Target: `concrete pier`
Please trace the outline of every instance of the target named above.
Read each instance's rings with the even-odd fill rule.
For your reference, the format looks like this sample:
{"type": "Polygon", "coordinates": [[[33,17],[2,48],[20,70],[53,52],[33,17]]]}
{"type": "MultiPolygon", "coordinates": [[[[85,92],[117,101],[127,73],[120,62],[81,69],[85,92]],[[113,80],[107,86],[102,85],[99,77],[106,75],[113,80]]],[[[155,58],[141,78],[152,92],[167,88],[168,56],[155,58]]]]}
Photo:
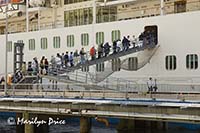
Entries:
{"type": "MultiPolygon", "coordinates": [[[[20,122],[19,124],[15,123],[17,124],[16,127],[16,133],[41,133],[39,132],[43,133],[47,133],[49,132],[49,128],[48,124],[41,124],[39,127],[35,124],[22,124],[22,126],[20,122]]],[[[46,115],[31,114],[27,112],[23,112],[25,113],[16,113],[16,123],[18,119],[20,120],[24,119],[22,120],[32,120],[36,117],[38,118],[37,121],[39,121],[43,120],[48,122],[48,118],[50,118],[46,115]]]]}
{"type": "Polygon", "coordinates": [[[121,119],[117,127],[117,129],[118,133],[122,133],[126,132],[128,133],[132,133],[136,132],[136,131],[141,129],[145,130],[145,133],[151,133],[155,131],[160,130],[162,131],[167,129],[167,122],[155,121],[151,121],[137,120],[125,119],[121,119]]]}
{"type": "Polygon", "coordinates": [[[80,133],[89,133],[91,128],[91,118],[85,117],[80,117],[80,133]]]}
{"type": "MultiPolygon", "coordinates": [[[[39,132],[44,133],[49,133],[49,128],[48,124],[41,124],[38,128],[37,125],[34,125],[34,133],[41,133],[39,132]]],[[[39,115],[34,115],[34,117],[37,117],[39,121],[45,120],[44,121],[48,122],[49,116],[47,115],[43,115],[39,114],[41,115],[37,114],[39,115]]]]}
{"type": "Polygon", "coordinates": [[[126,133],[124,132],[129,133],[134,133],[135,131],[135,120],[121,119],[117,127],[117,129],[118,133],[126,133]]]}
{"type": "MultiPolygon", "coordinates": [[[[34,133],[34,125],[29,124],[25,124],[24,127],[24,132],[27,133],[34,133]]],[[[28,112],[24,112],[23,114],[23,118],[26,120],[29,120],[30,118],[30,114],[28,112]]]]}
{"type": "MultiPolygon", "coordinates": [[[[24,125],[17,125],[17,122],[16,124],[16,133],[24,133],[24,125]]],[[[16,121],[19,117],[21,120],[22,116],[22,113],[16,113],[16,117],[15,119],[16,121]]]]}

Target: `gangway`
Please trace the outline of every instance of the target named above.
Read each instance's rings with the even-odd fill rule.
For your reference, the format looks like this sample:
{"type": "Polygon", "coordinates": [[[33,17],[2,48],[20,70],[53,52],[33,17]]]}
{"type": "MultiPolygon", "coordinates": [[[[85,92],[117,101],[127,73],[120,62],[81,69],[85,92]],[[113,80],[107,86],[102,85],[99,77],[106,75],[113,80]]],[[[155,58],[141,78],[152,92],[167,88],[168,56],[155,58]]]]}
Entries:
{"type": "MultiPolygon", "coordinates": [[[[103,90],[103,89],[110,90],[117,90],[115,89],[119,87],[109,87],[106,85],[104,84],[113,84],[110,82],[114,79],[111,78],[110,77],[108,81],[108,77],[114,72],[112,69],[111,65],[112,65],[111,61],[114,59],[122,57],[125,57],[133,53],[146,50],[147,48],[150,51],[148,56],[146,60],[139,64],[138,69],[139,69],[144,66],[144,64],[148,63],[151,58],[159,46],[155,45],[157,44],[152,44],[150,45],[146,45],[142,47],[132,48],[126,51],[124,51],[114,54],[109,55],[108,57],[102,57],[102,58],[90,61],[88,61],[84,64],[79,64],[73,67],[65,68],[54,68],[50,67],[48,72],[47,75],[43,75],[40,77],[55,81],[65,83],[72,84],[83,87],[86,89],[90,89],[103,90]],[[105,71],[107,72],[100,72],[99,74],[90,72],[89,71],[84,72],[80,70],[81,68],[98,64],[102,62],[105,62],[108,61],[106,69],[109,69],[105,71]]],[[[127,89],[128,87],[130,90],[134,90],[135,86],[135,82],[132,88],[127,84],[133,82],[131,81],[125,81],[125,84],[123,88],[127,89]]],[[[127,65],[122,63],[126,63],[127,59],[126,59],[122,61],[120,65],[123,67],[124,66],[126,66],[127,65]]]]}
{"type": "MultiPolygon", "coordinates": [[[[108,77],[114,72],[116,71],[112,69],[113,62],[117,59],[119,59],[119,68],[121,69],[132,71],[136,71],[141,68],[145,66],[148,63],[159,47],[157,38],[157,26],[146,26],[144,31],[135,41],[135,46],[132,47],[126,50],[120,51],[110,51],[112,54],[103,57],[90,60],[90,56],[88,55],[89,51],[88,53],[84,55],[85,60],[87,61],[80,63],[75,62],[76,65],[69,67],[63,66],[65,65],[57,67],[54,63],[52,66],[49,66],[49,69],[48,74],[42,77],[60,82],[71,83],[75,83],[73,84],[79,83],[86,84],[86,86],[91,86],[91,84],[93,88],[99,88],[99,84],[102,84],[103,82],[107,82],[108,77]],[[89,71],[89,66],[92,66],[100,64],[106,62],[105,72],[98,72],[98,71],[94,69],[94,73],[93,71],[89,71]],[[136,67],[132,68],[129,70],[129,66],[126,64],[129,64],[129,59],[132,59],[133,56],[137,58],[136,67]],[[80,69],[86,69],[86,71],[84,72],[80,71],[80,69]],[[84,75],[78,76],[77,77],[77,72],[84,75]]],[[[107,87],[106,89],[111,89],[107,87]]],[[[85,89],[85,85],[80,85],[84,86],[85,89]]]]}
{"type": "MultiPolygon", "coordinates": [[[[79,63],[75,66],[71,67],[64,68],[63,67],[61,71],[66,72],[72,72],[79,69],[90,66],[98,64],[114,59],[118,58],[131,54],[142,51],[146,49],[152,49],[156,47],[158,45],[154,44],[150,44],[152,45],[145,45],[141,47],[131,48],[130,48],[126,51],[121,51],[117,53],[113,54],[108,55],[110,56],[94,59],[96,60],[92,60],[86,59],[86,62],[83,64],[79,63]]],[[[140,43],[142,42],[137,42],[140,43]]]]}
{"type": "MultiPolygon", "coordinates": [[[[97,83],[102,81],[109,77],[111,74],[115,72],[112,68],[112,60],[115,59],[122,58],[126,58],[120,62],[120,67],[123,69],[127,70],[128,68],[127,64],[128,58],[125,57],[128,56],[133,53],[140,52],[142,51],[143,53],[141,57],[142,59],[138,58],[142,61],[139,62],[138,60],[137,69],[136,67],[135,71],[138,70],[143,67],[148,63],[159,47],[159,45],[151,44],[153,45],[148,45],[141,47],[136,48],[132,48],[126,51],[124,51],[114,54],[112,54],[107,57],[103,57],[99,59],[88,61],[84,64],[79,64],[73,67],[63,68],[54,68],[50,66],[49,70],[48,75],[52,77],[53,76],[57,76],[55,77],[59,79],[57,80],[61,80],[58,78],[66,79],[67,76],[68,78],[70,74],[74,73],[74,74],[78,72],[79,73],[85,73],[80,71],[78,71],[82,68],[87,67],[105,62],[107,62],[105,68],[103,72],[98,72],[94,73],[92,72],[88,72],[89,76],[91,77],[91,81],[94,83],[97,83]]],[[[84,80],[86,80],[86,77],[84,77],[84,80]]],[[[140,58],[140,55],[139,56],[140,58]]]]}

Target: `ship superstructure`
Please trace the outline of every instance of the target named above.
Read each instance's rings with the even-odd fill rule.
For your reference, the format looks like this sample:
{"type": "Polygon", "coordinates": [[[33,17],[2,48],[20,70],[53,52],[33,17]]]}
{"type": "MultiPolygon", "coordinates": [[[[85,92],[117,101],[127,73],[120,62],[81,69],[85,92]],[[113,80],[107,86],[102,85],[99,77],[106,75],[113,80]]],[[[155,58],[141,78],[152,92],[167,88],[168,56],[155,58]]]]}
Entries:
{"type": "MultiPolygon", "coordinates": [[[[114,70],[113,76],[136,80],[139,82],[146,81],[151,76],[157,78],[160,82],[197,83],[200,79],[198,72],[200,72],[198,68],[200,51],[198,36],[200,8],[200,1],[196,0],[145,0],[139,1],[133,0],[95,1],[97,0],[89,1],[85,0],[81,1],[73,0],[51,0],[49,1],[39,1],[39,3],[30,1],[28,8],[26,4],[14,5],[9,5],[9,10],[14,10],[9,12],[8,24],[9,40],[7,45],[8,49],[8,56],[9,72],[13,72],[13,46],[14,42],[23,42],[25,45],[24,49],[26,62],[32,61],[33,57],[37,57],[40,59],[44,54],[49,60],[51,56],[57,53],[63,53],[67,51],[71,51],[80,50],[82,46],[87,52],[92,46],[96,47],[102,43],[108,42],[111,44],[116,40],[128,35],[137,37],[144,31],[144,27],[149,26],[156,26],[158,30],[158,42],[159,48],[152,55],[145,51],[131,54],[125,58],[127,58],[126,69],[114,70]],[[132,69],[138,67],[138,58],[145,60],[148,56],[152,57],[139,69],[132,69]]],[[[95,70],[97,74],[107,70],[108,61],[107,62],[90,67],[89,71],[95,70]]],[[[4,34],[5,26],[5,13],[1,12],[0,30],[3,35],[4,34]]],[[[1,49],[5,50],[5,36],[1,35],[0,37],[2,41],[1,49]]],[[[112,67],[109,68],[116,68],[115,66],[119,65],[116,60],[116,63],[111,63],[112,67]]],[[[2,61],[4,63],[4,52],[1,53],[2,61]]],[[[0,72],[4,73],[4,67],[1,65],[0,72]]],[[[4,10],[2,6],[2,11],[4,10]]]]}
{"type": "MultiPolygon", "coordinates": [[[[78,0],[80,1],[72,0],[51,0],[47,1],[43,0],[30,0],[28,8],[28,14],[29,31],[33,31],[49,29],[58,28],[77,26],[84,25],[88,25],[94,23],[103,23],[117,21],[129,20],[134,19],[138,19],[148,17],[158,16],[162,14],[168,15],[169,14],[183,13],[184,12],[198,11],[200,6],[200,2],[197,0],[163,0],[163,4],[160,0],[143,0],[139,1],[135,0],[96,0],[92,1],[88,0],[78,0]],[[96,9],[94,12],[94,8],[96,9]]],[[[22,3],[20,4],[11,4],[8,6],[9,16],[9,27],[8,31],[11,33],[26,32],[26,3],[22,3]]],[[[5,5],[1,9],[0,20],[1,18],[0,29],[1,33],[3,34],[5,29],[5,5]]]]}

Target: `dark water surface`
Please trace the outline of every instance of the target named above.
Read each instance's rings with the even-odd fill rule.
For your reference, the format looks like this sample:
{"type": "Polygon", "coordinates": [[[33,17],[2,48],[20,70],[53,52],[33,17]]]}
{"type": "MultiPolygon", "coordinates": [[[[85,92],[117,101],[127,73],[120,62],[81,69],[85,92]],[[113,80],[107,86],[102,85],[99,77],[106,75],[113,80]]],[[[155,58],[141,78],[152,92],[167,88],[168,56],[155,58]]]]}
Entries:
{"type": "MultiPolygon", "coordinates": [[[[200,125],[184,124],[173,123],[169,123],[168,125],[169,129],[165,131],[150,129],[148,129],[148,130],[144,128],[142,129],[136,129],[133,131],[128,132],[126,131],[119,132],[122,133],[200,133],[200,125]],[[199,129],[197,128],[198,126],[199,128],[199,129]]],[[[79,119],[75,118],[77,119],[71,118],[73,119],[66,119],[66,124],[64,125],[50,125],[49,128],[49,133],[79,133],[80,131],[80,126],[79,119]]],[[[91,133],[118,133],[116,129],[117,125],[119,121],[120,120],[116,119],[110,120],[113,122],[111,122],[109,127],[106,127],[104,124],[96,122],[93,118],[92,123],[91,133]]],[[[16,127],[14,124],[13,126],[9,125],[7,121],[8,117],[6,114],[2,116],[0,116],[0,133],[16,133],[16,127]]],[[[13,116],[14,117],[15,113],[13,116]]]]}

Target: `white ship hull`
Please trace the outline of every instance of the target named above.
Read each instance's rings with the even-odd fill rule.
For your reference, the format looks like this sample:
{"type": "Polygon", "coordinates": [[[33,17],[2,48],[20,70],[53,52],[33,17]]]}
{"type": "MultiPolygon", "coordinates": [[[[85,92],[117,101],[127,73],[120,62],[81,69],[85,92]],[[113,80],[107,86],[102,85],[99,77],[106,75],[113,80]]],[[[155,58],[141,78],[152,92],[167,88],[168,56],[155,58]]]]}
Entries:
{"type": "MultiPolygon", "coordinates": [[[[16,42],[21,39],[25,44],[24,53],[24,57],[26,62],[31,61],[33,57],[38,57],[39,60],[43,55],[50,59],[51,55],[56,55],[56,53],[63,53],[66,51],[75,51],[76,49],[80,50],[82,46],[81,45],[81,33],[89,33],[89,46],[83,47],[88,51],[92,47],[94,42],[97,41],[92,39],[95,38],[96,32],[104,32],[105,38],[104,40],[111,43],[111,30],[121,30],[121,37],[129,35],[131,36],[134,35],[138,36],[144,29],[145,26],[152,25],[158,25],[158,42],[159,48],[153,56],[148,64],[147,64],[142,68],[136,71],[132,71],[122,70],[118,72],[114,72],[111,76],[122,78],[137,80],[147,80],[150,76],[158,79],[161,81],[170,81],[187,83],[198,83],[200,80],[200,70],[199,68],[192,70],[186,68],[186,54],[196,54],[200,57],[200,42],[199,38],[200,20],[200,11],[195,12],[189,12],[185,13],[162,16],[153,17],[140,19],[129,20],[91,25],[80,26],[54,29],[31,32],[27,33],[23,33],[9,34],[9,41],[16,42]],[[177,60],[177,66],[175,70],[166,70],[165,63],[165,58],[169,55],[175,55],[177,60]],[[53,48],[53,36],[61,36],[61,47],[58,49],[53,48]],[[74,34],[75,42],[75,46],[71,48],[67,47],[67,35],[72,35],[70,34],[74,34]],[[42,37],[48,37],[48,47],[46,50],[42,50],[40,41],[42,37]],[[34,51],[29,51],[28,47],[29,45],[28,43],[29,39],[35,39],[36,46],[34,51]]],[[[5,69],[4,70],[5,54],[5,34],[0,36],[1,43],[0,47],[1,51],[0,55],[1,59],[0,73],[3,74],[5,69]]],[[[13,51],[8,53],[8,72],[13,72],[13,51]]],[[[200,62],[198,57],[198,63],[200,62]]]]}

